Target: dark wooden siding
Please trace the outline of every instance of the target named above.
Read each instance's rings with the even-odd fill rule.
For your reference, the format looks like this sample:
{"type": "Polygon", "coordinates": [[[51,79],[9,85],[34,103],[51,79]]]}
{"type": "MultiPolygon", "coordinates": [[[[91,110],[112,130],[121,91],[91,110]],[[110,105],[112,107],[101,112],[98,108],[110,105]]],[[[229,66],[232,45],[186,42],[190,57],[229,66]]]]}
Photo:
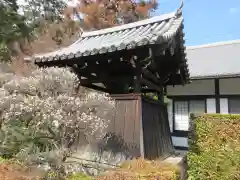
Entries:
{"type": "Polygon", "coordinates": [[[164,158],[170,154],[173,150],[172,142],[168,119],[167,114],[167,109],[164,105],[157,101],[152,100],[148,98],[144,97],[139,94],[124,94],[122,95],[115,95],[111,96],[116,100],[116,112],[114,116],[111,121],[109,128],[109,132],[114,133],[118,137],[122,138],[122,139],[127,146],[131,155],[131,156],[138,157],[142,155],[146,158],[149,159],[164,158]]]}
{"type": "Polygon", "coordinates": [[[117,136],[122,138],[126,144],[132,156],[137,157],[141,156],[140,155],[140,117],[141,111],[139,108],[139,106],[141,102],[141,97],[140,95],[132,94],[125,94],[121,95],[112,95],[116,102],[116,111],[115,115],[112,120],[109,129],[109,131],[117,135],[117,136]]]}
{"type": "Polygon", "coordinates": [[[165,105],[160,103],[159,101],[155,101],[145,97],[143,98],[142,99],[142,114],[143,130],[145,158],[149,159],[164,158],[171,154],[173,150],[173,149],[171,136],[168,119],[167,113],[167,109],[165,105]]]}

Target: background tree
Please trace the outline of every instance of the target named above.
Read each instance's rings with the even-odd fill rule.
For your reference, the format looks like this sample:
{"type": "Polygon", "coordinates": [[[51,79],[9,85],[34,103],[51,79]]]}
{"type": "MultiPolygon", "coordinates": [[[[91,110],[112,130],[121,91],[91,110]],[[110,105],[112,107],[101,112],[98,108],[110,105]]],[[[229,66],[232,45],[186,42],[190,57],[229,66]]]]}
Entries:
{"type": "Polygon", "coordinates": [[[67,6],[63,0],[26,0],[24,4],[20,5],[17,4],[16,0],[3,0],[0,5],[0,61],[7,61],[14,57],[20,59],[27,55],[31,55],[37,53],[42,53],[56,49],[62,46],[69,45],[79,37],[81,30],[87,31],[105,28],[136,21],[146,18],[150,16],[150,12],[157,8],[157,2],[154,0],[148,2],[144,1],[137,2],[129,0],[79,0],[79,3],[74,7],[67,6]],[[73,16],[77,17],[79,21],[74,21],[73,16]]]}
{"type": "Polygon", "coordinates": [[[76,7],[68,7],[65,11],[65,16],[70,17],[75,15],[80,21],[84,30],[93,30],[105,28],[133,22],[146,18],[150,17],[150,12],[157,8],[157,2],[154,0],[148,1],[142,1],[138,2],[130,0],[80,0],[76,7]]]}
{"type": "Polygon", "coordinates": [[[61,40],[67,35],[72,35],[72,33],[64,33],[64,36],[62,35],[64,31],[62,29],[66,30],[73,26],[69,21],[63,20],[63,11],[66,7],[66,3],[62,0],[25,0],[23,4],[17,4],[17,0],[4,0],[0,2],[0,61],[10,61],[15,72],[15,73],[22,74],[27,72],[31,69],[24,62],[24,57],[37,53],[54,50],[59,47],[59,44],[69,44],[73,41],[67,42],[69,38],[65,38],[67,43],[61,40]]]}
{"type": "Polygon", "coordinates": [[[42,31],[47,24],[61,20],[62,11],[67,5],[61,0],[39,0],[35,1],[31,0],[26,0],[24,4],[18,5],[16,0],[3,0],[0,4],[0,60],[9,61],[11,56],[20,56],[24,54],[28,54],[28,56],[30,52],[26,45],[27,45],[34,40],[38,39],[38,36],[44,31],[42,31]]]}
{"type": "MultiPolygon", "coordinates": [[[[9,51],[13,50],[9,47],[14,45],[14,41],[16,41],[20,39],[21,38],[28,39],[26,40],[30,39],[30,27],[25,23],[25,19],[23,15],[18,14],[18,8],[19,8],[15,1],[13,1],[7,0],[0,4],[0,50],[1,54],[0,59],[3,60],[8,60],[10,57],[10,53],[14,55],[16,52],[12,51],[12,52],[9,51]]],[[[17,50],[17,48],[14,49],[17,50]]]]}

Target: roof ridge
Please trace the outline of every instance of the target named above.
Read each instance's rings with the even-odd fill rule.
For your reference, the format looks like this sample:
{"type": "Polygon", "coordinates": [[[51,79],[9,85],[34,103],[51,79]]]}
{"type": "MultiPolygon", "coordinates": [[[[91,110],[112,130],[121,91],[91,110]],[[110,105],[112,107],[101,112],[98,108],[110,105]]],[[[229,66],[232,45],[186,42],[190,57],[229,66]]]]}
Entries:
{"type": "Polygon", "coordinates": [[[99,30],[91,31],[87,32],[83,32],[82,36],[80,37],[86,37],[100,35],[114,32],[124,30],[133,28],[146,25],[149,24],[155,23],[169,19],[176,17],[176,12],[171,12],[171,13],[159,15],[160,16],[155,16],[148,19],[141,20],[139,21],[126,24],[120,25],[115,27],[107,28],[99,30]]]}
{"type": "Polygon", "coordinates": [[[133,28],[146,25],[149,24],[156,23],[162,21],[164,21],[168,19],[174,18],[178,18],[182,16],[182,9],[184,5],[184,0],[181,0],[181,3],[179,8],[178,8],[174,11],[170,13],[160,15],[151,17],[151,18],[146,19],[130,23],[108,28],[97,30],[87,32],[83,32],[81,36],[82,37],[86,37],[100,35],[114,32],[124,30],[133,28]]]}
{"type": "Polygon", "coordinates": [[[219,46],[222,46],[234,44],[240,44],[240,39],[237,39],[235,40],[222,41],[218,42],[210,43],[199,45],[193,46],[189,46],[185,48],[188,50],[192,50],[196,49],[207,48],[219,46]]]}

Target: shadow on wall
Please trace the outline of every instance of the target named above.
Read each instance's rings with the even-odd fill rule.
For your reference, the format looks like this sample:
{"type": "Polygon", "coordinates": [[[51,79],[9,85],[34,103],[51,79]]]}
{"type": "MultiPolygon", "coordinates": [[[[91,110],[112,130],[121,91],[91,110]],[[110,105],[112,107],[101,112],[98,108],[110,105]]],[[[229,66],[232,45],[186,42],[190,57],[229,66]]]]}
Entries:
{"type": "Polygon", "coordinates": [[[65,166],[68,171],[72,171],[83,172],[89,175],[97,175],[101,172],[107,169],[112,168],[118,167],[125,161],[133,158],[130,154],[131,149],[136,146],[125,143],[122,137],[117,135],[113,133],[108,133],[103,139],[98,142],[92,143],[87,143],[87,140],[83,138],[79,141],[78,146],[72,155],[66,159],[65,164],[65,166]]]}

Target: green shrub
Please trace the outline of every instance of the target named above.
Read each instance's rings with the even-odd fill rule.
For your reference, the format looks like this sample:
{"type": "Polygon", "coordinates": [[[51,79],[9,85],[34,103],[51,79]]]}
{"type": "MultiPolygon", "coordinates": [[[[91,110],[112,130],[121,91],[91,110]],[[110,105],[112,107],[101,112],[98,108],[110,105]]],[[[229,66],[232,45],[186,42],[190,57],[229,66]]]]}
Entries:
{"type": "Polygon", "coordinates": [[[67,180],[93,180],[93,177],[86,175],[82,173],[78,173],[74,174],[68,177],[67,180]]]}
{"type": "Polygon", "coordinates": [[[0,69],[0,156],[6,159],[16,159],[22,162],[26,165],[35,166],[39,166],[42,168],[50,168],[53,170],[58,169],[71,154],[73,149],[80,147],[88,142],[92,144],[97,144],[102,142],[108,130],[109,121],[115,112],[115,102],[108,94],[81,87],[79,88],[79,82],[76,75],[70,69],[51,67],[45,69],[43,68],[37,69],[24,76],[16,76],[9,73],[8,75],[0,69]]]}
{"type": "Polygon", "coordinates": [[[6,160],[0,156],[0,163],[4,163],[6,160]]]}
{"type": "Polygon", "coordinates": [[[188,164],[188,179],[191,180],[239,180],[240,178],[240,117],[239,115],[227,115],[213,114],[205,115],[193,118],[192,119],[191,131],[189,139],[189,143],[188,164]]]}

